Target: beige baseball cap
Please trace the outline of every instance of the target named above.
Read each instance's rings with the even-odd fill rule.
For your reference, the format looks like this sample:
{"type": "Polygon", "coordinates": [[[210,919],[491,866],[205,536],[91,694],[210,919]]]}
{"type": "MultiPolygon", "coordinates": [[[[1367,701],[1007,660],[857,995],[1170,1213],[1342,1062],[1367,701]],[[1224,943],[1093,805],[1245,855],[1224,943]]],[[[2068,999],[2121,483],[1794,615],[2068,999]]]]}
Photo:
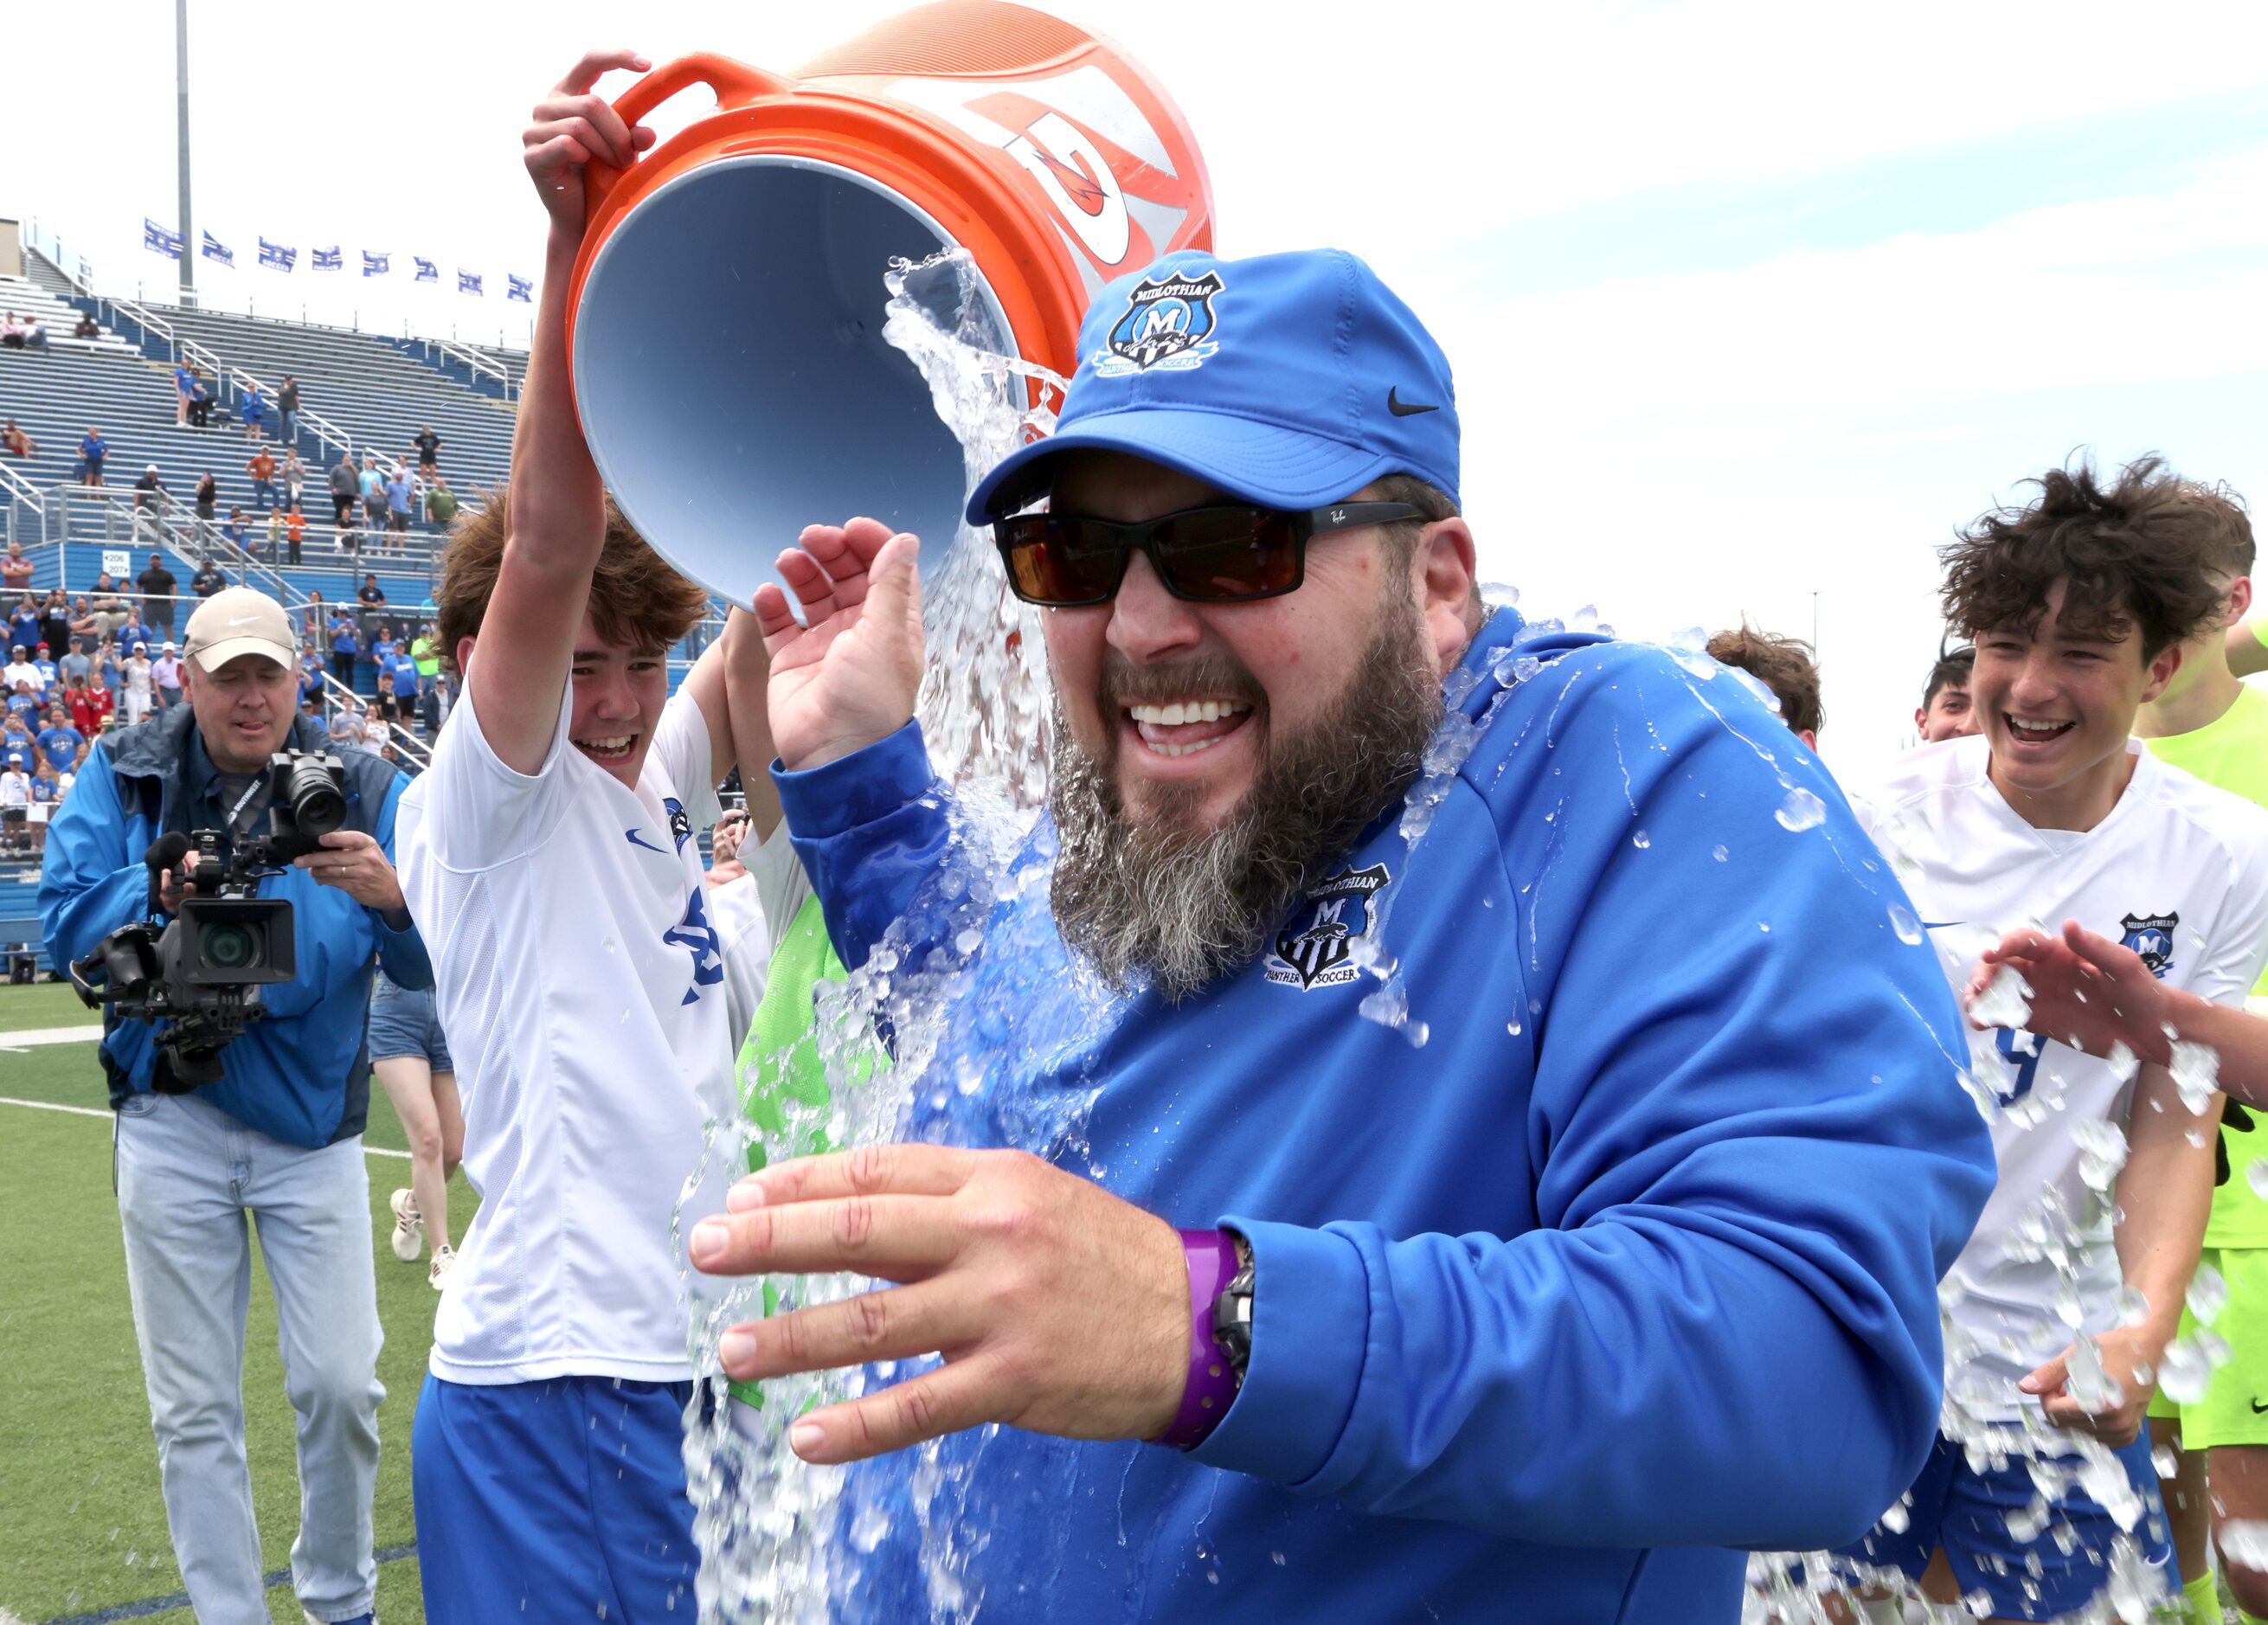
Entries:
{"type": "Polygon", "coordinates": [[[207,672],[216,672],[237,656],[259,653],[287,669],[297,662],[297,646],[287,613],[273,598],[255,589],[233,585],[208,598],[189,618],[186,629],[185,655],[207,672]]]}

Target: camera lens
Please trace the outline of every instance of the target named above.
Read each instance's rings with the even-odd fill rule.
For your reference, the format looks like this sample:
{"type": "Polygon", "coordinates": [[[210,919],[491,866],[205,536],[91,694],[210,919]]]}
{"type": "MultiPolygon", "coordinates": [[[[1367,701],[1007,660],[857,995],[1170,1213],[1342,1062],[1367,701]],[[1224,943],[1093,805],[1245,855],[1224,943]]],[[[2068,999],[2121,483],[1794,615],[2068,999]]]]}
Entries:
{"type": "Polygon", "coordinates": [[[343,826],[345,816],[344,797],[321,760],[303,757],[294,762],[286,780],[286,798],[298,828],[303,835],[316,835],[334,832],[343,826]]]}
{"type": "Polygon", "coordinates": [[[254,964],[258,957],[260,941],[257,935],[250,927],[239,923],[215,924],[202,937],[202,955],[208,968],[222,971],[241,970],[254,964]]]}

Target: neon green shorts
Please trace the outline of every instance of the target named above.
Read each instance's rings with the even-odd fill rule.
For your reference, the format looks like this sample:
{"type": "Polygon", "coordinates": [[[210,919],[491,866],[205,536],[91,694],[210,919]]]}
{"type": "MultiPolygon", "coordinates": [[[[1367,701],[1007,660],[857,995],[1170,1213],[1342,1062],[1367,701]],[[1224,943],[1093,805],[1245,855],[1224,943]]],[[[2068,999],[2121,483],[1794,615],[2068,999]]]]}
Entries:
{"type": "MultiPolygon", "coordinates": [[[[2189,1452],[2228,1445],[2268,1445],[2268,1247],[2226,1248],[2205,1248],[2201,1261],[2218,1270],[2228,1286],[2228,1298],[2209,1328],[2228,1342],[2232,1353],[2230,1362],[2214,1372],[2203,1400],[2181,1405],[2159,1393],[2152,1398],[2150,1417],[2181,1421],[2183,1449],[2189,1452]]],[[[2193,1317],[2185,1307],[2177,1335],[2189,1338],[2198,1329],[2193,1317]]]]}

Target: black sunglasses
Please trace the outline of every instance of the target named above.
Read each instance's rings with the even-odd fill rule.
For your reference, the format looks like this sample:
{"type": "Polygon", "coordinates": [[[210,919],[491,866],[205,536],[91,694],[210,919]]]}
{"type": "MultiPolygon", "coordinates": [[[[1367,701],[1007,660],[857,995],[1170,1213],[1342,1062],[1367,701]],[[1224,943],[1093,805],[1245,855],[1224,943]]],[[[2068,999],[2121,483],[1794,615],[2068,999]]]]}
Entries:
{"type": "Polygon", "coordinates": [[[1247,505],[1199,507],[1130,525],[1053,513],[1029,513],[994,521],[993,530],[1012,589],[1025,602],[1045,607],[1086,607],[1108,602],[1119,589],[1129,557],[1136,549],[1145,553],[1168,593],[1187,601],[1222,604],[1254,601],[1292,592],[1304,581],[1305,545],[1313,536],[1342,530],[1428,518],[1422,509],[1403,503],[1355,502],[1303,511],[1286,511],[1247,505]]]}

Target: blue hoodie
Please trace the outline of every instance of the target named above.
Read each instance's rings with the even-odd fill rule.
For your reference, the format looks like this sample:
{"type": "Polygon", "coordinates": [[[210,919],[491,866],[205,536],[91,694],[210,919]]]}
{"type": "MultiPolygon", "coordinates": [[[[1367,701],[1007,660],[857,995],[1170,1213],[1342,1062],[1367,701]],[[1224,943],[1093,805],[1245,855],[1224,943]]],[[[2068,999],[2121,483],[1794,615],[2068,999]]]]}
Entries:
{"type": "MultiPolygon", "coordinates": [[[[982,1084],[925,1092],[908,1130],[917,1138],[1027,1145],[1179,1226],[1232,1225],[1252,1243],[1258,1282],[1250,1369],[1228,1414],[1197,1451],[1056,1440],[1007,1429],[946,1440],[939,1499],[919,1512],[909,1458],[887,1458],[850,1474],[839,1618],[923,1618],[922,1528],[957,1530],[947,1563],[993,1619],[1735,1621],[1746,1548],[1815,1549],[1853,1539],[1911,1485],[1935,1436],[1941,1372],[1936,1283],[1970,1233],[1994,1178],[1985,1128],[1956,1080],[1963,1030],[1934,958],[1896,927],[1906,900],[1822,768],[1736,678],[1698,658],[1585,635],[1536,636],[1499,610],[1449,686],[1479,734],[1414,849],[1389,811],[1288,918],[1260,960],[1175,1009],[1143,991],[1093,1013],[1048,916],[1045,881],[999,888],[978,948],[962,954],[971,910],[930,883],[958,839],[914,728],[820,769],[779,776],[789,824],[844,962],[856,967],[895,923],[902,965],[945,973],[954,991],[931,1076],[982,1084]],[[1425,1043],[1358,1013],[1379,982],[1345,958],[1391,899],[1383,935],[1425,1043]]],[[[1043,864],[1054,843],[1044,818],[1018,864],[1043,864]]]]}

